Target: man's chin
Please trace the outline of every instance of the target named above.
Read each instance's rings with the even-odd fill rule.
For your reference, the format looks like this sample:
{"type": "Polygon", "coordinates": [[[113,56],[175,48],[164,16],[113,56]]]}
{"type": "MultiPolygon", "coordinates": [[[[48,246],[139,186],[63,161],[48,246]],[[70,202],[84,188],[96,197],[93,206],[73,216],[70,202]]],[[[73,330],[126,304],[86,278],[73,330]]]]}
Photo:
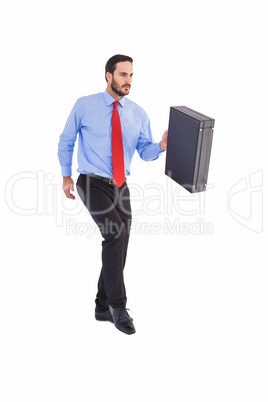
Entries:
{"type": "Polygon", "coordinates": [[[123,92],[125,93],[129,93],[130,92],[130,88],[123,88],[123,92]]]}
{"type": "Polygon", "coordinates": [[[130,88],[128,87],[124,87],[120,89],[122,90],[119,90],[114,87],[112,87],[113,92],[119,96],[123,96],[127,95],[130,91],[130,88]]]}
{"type": "Polygon", "coordinates": [[[129,94],[130,90],[130,88],[122,88],[121,90],[116,93],[120,96],[125,96],[129,94]]]}

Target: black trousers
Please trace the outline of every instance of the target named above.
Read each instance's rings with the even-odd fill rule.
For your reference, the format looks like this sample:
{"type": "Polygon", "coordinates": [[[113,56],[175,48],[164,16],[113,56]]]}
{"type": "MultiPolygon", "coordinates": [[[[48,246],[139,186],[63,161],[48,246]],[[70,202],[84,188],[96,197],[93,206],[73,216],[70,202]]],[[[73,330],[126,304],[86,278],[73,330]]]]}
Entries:
{"type": "Polygon", "coordinates": [[[77,189],[79,196],[90,213],[95,222],[98,226],[103,238],[102,245],[102,267],[98,283],[98,291],[96,297],[96,311],[101,312],[107,310],[110,304],[113,308],[125,307],[127,299],[123,273],[126,260],[127,252],[131,223],[131,215],[130,196],[128,187],[126,183],[119,189],[118,187],[85,174],[80,174],[77,181],[77,189]]]}

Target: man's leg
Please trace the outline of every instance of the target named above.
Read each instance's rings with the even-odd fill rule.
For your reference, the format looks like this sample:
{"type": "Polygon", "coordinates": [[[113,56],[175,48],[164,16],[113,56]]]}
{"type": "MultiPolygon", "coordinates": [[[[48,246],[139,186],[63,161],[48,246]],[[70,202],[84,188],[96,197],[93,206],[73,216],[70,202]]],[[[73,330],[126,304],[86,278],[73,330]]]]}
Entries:
{"type": "Polygon", "coordinates": [[[86,175],[80,175],[77,182],[77,190],[82,200],[88,209],[99,228],[104,239],[102,243],[102,260],[103,264],[98,284],[98,291],[96,301],[96,311],[107,311],[109,303],[113,308],[125,307],[126,303],[126,294],[123,275],[123,271],[125,263],[131,222],[131,214],[129,196],[129,192],[126,183],[121,189],[95,179],[90,178],[86,175]]]}
{"type": "MultiPolygon", "coordinates": [[[[121,192],[117,203],[115,199],[115,208],[119,215],[121,219],[120,225],[116,229],[112,230],[117,233],[116,236],[122,237],[121,247],[122,257],[121,268],[122,266],[122,276],[126,260],[129,237],[131,225],[131,210],[130,201],[129,190],[127,186],[119,190],[121,192]]],[[[109,302],[106,297],[105,286],[104,281],[103,268],[102,268],[98,283],[98,291],[96,299],[96,311],[104,311],[108,309],[109,302]]],[[[105,260],[106,260],[107,255],[109,259],[109,251],[107,254],[107,244],[104,240],[103,244],[103,248],[102,257],[103,265],[106,266],[105,260]]],[[[126,297],[125,300],[124,305],[117,305],[124,308],[126,304],[126,297]]],[[[108,222],[108,224],[112,225],[112,222],[108,222]]],[[[122,278],[122,282],[124,285],[124,279],[122,278]]]]}

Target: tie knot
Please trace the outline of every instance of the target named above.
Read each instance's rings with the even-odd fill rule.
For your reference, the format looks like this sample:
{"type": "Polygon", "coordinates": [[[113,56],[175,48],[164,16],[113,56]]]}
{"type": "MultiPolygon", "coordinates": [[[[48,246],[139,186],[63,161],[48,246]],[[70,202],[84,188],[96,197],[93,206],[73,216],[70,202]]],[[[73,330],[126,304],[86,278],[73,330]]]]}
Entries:
{"type": "Polygon", "coordinates": [[[119,101],[115,101],[114,104],[114,108],[116,109],[119,103],[119,101]]]}

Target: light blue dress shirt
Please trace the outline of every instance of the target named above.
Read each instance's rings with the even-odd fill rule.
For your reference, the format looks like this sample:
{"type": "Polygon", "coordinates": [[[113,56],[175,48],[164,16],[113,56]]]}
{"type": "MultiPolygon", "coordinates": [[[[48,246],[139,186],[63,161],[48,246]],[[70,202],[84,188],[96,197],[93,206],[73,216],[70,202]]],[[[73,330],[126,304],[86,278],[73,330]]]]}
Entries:
{"type": "MultiPolygon", "coordinates": [[[[75,104],[68,118],[58,144],[58,156],[61,166],[63,176],[72,176],[72,166],[73,152],[78,133],[79,133],[78,150],[77,154],[78,162],[78,172],[85,174],[91,173],[105,177],[113,178],[112,159],[111,134],[113,103],[115,100],[106,90],[105,92],[87,96],[78,99],[75,104]]],[[[156,160],[162,152],[160,148],[160,143],[154,143],[152,136],[149,119],[144,110],[139,106],[124,96],[119,102],[117,109],[119,113],[122,128],[124,155],[125,175],[130,175],[130,166],[135,150],[137,150],[141,158],[146,161],[156,160]]]]}

